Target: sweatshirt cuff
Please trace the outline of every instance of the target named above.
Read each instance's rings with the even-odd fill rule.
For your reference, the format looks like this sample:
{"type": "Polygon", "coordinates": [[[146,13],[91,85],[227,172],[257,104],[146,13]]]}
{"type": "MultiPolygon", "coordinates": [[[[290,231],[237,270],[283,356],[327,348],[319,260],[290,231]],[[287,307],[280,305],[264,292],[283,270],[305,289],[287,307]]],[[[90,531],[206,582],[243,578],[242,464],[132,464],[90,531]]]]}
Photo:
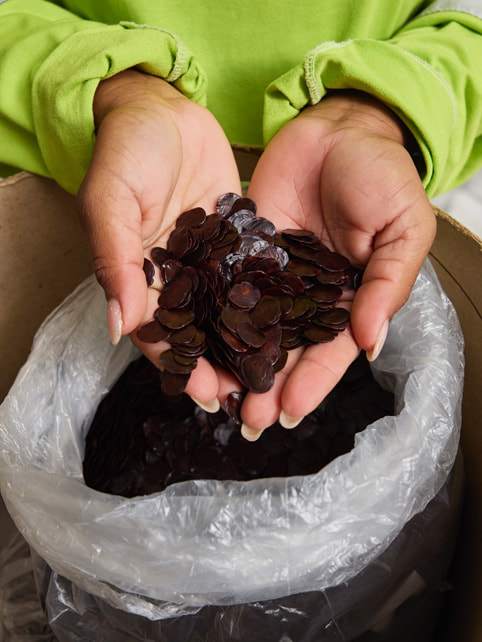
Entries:
{"type": "Polygon", "coordinates": [[[77,192],[89,166],[95,141],[95,130],[92,105],[98,83],[126,69],[134,67],[146,73],[164,78],[189,98],[202,104],[206,102],[206,75],[186,46],[174,35],[162,29],[130,23],[109,26],[100,25],[77,32],[66,39],[54,50],[41,66],[35,76],[32,89],[33,110],[35,127],[42,156],[51,176],[65,189],[73,195],[77,192]]]}
{"type": "Polygon", "coordinates": [[[288,122],[297,116],[304,107],[318,103],[330,90],[355,89],[369,94],[379,99],[396,113],[410,130],[418,143],[423,160],[422,177],[425,188],[430,192],[430,185],[438,183],[437,168],[445,166],[450,146],[450,132],[454,129],[457,116],[457,108],[455,96],[442,74],[419,57],[388,41],[364,40],[349,40],[341,42],[327,42],[311,51],[305,56],[304,62],[279,78],[268,87],[265,95],[263,133],[265,144],[288,122]],[[441,136],[440,132],[447,132],[447,136],[441,136]]]}

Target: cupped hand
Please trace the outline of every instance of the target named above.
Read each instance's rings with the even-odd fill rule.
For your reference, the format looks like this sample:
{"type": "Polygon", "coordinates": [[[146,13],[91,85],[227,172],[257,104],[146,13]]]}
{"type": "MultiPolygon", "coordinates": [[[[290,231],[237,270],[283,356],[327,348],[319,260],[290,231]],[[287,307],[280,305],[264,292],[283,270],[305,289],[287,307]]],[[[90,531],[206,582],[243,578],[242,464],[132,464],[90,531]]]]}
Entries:
{"type": "MultiPolygon", "coordinates": [[[[132,70],[128,70],[100,83],[95,96],[94,111],[97,135],[91,163],[78,195],[80,217],[86,232],[93,259],[95,273],[104,290],[108,303],[108,324],[112,342],[117,343],[122,335],[131,333],[133,340],[153,362],[159,365],[158,355],[166,346],[137,342],[134,332],[138,326],[153,318],[158,292],[148,289],[143,268],[144,257],[149,257],[151,247],[164,246],[180,213],[198,205],[213,213],[218,196],[226,191],[241,192],[239,175],[229,143],[217,121],[207,109],[191,101],[162,79],[132,70]]],[[[216,404],[221,377],[205,359],[201,359],[191,376],[187,390],[198,401],[216,404]]]]}
{"type": "Polygon", "coordinates": [[[436,227],[435,218],[416,168],[406,147],[412,143],[407,130],[395,114],[375,99],[359,92],[337,92],[303,111],[274,137],[261,157],[253,175],[248,194],[257,204],[259,214],[273,221],[278,229],[298,227],[312,230],[332,249],[346,256],[356,266],[365,266],[362,286],[342,304],[351,310],[351,322],[348,328],[331,343],[315,345],[292,353],[284,370],[277,375],[272,390],[261,395],[248,394],[242,408],[243,432],[247,438],[254,439],[279,417],[284,427],[292,427],[317,406],[341,378],[361,349],[365,350],[369,359],[376,358],[384,342],[389,320],[407,299],[421,266],[433,242],[436,227]]]}

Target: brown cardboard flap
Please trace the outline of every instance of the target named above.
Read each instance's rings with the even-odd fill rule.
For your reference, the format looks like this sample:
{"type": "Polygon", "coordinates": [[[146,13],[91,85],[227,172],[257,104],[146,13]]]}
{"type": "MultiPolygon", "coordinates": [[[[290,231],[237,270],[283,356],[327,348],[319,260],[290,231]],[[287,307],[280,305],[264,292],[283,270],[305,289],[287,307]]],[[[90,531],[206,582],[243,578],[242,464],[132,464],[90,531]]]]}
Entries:
{"type": "Polygon", "coordinates": [[[20,367],[27,358],[34,335],[41,322],[92,270],[86,243],[76,214],[75,199],[60,188],[53,181],[22,172],[0,182],[0,283],[2,303],[0,307],[0,334],[2,361],[0,372],[0,401],[4,398],[20,367]]]}
{"type": "Polygon", "coordinates": [[[466,468],[467,488],[463,521],[454,567],[454,581],[455,589],[451,597],[450,608],[451,617],[447,618],[444,641],[479,642],[482,638],[482,544],[482,354],[481,346],[482,332],[482,248],[480,240],[443,211],[436,209],[438,220],[437,236],[429,255],[445,291],[455,306],[465,338],[465,374],[461,444],[466,468]]]}

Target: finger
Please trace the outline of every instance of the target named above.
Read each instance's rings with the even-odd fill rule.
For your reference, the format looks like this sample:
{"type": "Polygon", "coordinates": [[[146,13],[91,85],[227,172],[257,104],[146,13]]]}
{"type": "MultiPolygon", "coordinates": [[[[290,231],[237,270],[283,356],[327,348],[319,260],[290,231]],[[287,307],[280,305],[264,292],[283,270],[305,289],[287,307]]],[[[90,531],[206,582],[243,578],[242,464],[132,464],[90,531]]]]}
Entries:
{"type": "Polygon", "coordinates": [[[139,205],[131,192],[119,181],[113,180],[112,176],[106,176],[107,172],[98,168],[98,163],[93,162],[78,196],[80,215],[88,240],[93,260],[94,269],[97,279],[103,288],[108,302],[108,324],[113,343],[117,343],[121,335],[129,333],[139,324],[145,311],[147,302],[147,286],[143,269],[144,253],[141,236],[141,215],[139,205]]]}
{"type": "Polygon", "coordinates": [[[436,223],[432,208],[427,199],[421,199],[406,212],[387,225],[375,238],[373,252],[365,269],[362,285],[356,293],[351,311],[351,327],[357,344],[367,352],[367,357],[371,360],[377,357],[384,343],[389,322],[393,316],[407,300],[425,258],[435,237],[436,223]]]}
{"type": "Polygon", "coordinates": [[[305,349],[289,376],[282,391],[280,404],[281,408],[280,423],[286,428],[295,427],[307,415],[317,407],[341,379],[349,366],[359,354],[359,349],[355,342],[348,326],[336,339],[329,343],[314,345],[305,349]]]}

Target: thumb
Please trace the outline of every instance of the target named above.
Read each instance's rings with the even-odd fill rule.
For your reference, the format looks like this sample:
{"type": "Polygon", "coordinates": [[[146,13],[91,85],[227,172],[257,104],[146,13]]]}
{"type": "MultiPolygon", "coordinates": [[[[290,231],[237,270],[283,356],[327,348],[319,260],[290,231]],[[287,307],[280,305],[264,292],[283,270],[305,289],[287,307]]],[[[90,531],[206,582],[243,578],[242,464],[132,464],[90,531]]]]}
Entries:
{"type": "Polygon", "coordinates": [[[393,221],[375,237],[373,251],[366,266],[361,287],[356,292],[351,311],[351,325],[354,337],[359,347],[366,351],[369,360],[377,359],[386,337],[389,321],[408,299],[423,262],[429,251],[436,233],[436,218],[427,198],[421,204],[419,200],[411,209],[393,221]]]}
{"type": "Polygon", "coordinates": [[[96,278],[104,290],[108,302],[107,313],[107,322],[112,343],[117,344],[122,335],[130,333],[141,323],[147,307],[147,294],[146,279],[143,270],[144,253],[141,235],[141,213],[139,204],[130,190],[119,181],[113,181],[111,176],[105,176],[105,172],[91,169],[84,180],[78,195],[78,203],[81,221],[86,233],[92,257],[96,278]]]}

